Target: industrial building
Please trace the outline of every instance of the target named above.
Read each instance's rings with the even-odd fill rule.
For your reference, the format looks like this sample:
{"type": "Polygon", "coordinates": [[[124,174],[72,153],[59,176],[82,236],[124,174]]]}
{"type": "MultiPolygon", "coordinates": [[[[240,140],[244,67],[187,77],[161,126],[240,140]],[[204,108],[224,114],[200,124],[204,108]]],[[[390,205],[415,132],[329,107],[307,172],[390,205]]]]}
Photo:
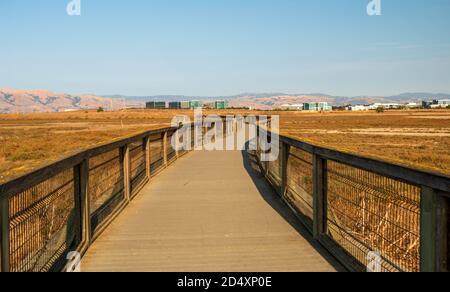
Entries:
{"type": "Polygon", "coordinates": [[[180,104],[180,108],[183,109],[190,109],[191,107],[191,102],[189,101],[181,101],[180,104]]]}
{"type": "Polygon", "coordinates": [[[281,105],[281,109],[284,110],[301,111],[303,110],[304,105],[302,104],[283,104],[285,105],[281,105]]]}
{"type": "Polygon", "coordinates": [[[192,109],[203,108],[203,103],[202,101],[194,100],[192,101],[190,101],[190,108],[192,109]]]}
{"type": "Polygon", "coordinates": [[[310,103],[304,103],[303,106],[303,110],[308,111],[330,111],[332,110],[332,106],[329,105],[328,102],[314,102],[310,103]]]}
{"type": "Polygon", "coordinates": [[[169,102],[169,109],[181,109],[181,102],[169,102]]]}
{"type": "Polygon", "coordinates": [[[444,99],[442,100],[436,100],[435,103],[436,101],[438,105],[441,105],[446,106],[450,105],[450,99],[444,99]]]}
{"type": "Polygon", "coordinates": [[[162,101],[161,102],[155,101],[151,101],[146,103],[146,108],[149,109],[166,109],[167,107],[166,102],[162,101]]]}
{"type": "Polygon", "coordinates": [[[331,106],[326,102],[310,102],[312,103],[294,104],[284,104],[280,106],[281,110],[285,110],[300,111],[304,110],[305,111],[330,111],[332,110],[332,106],[331,106]]]}
{"type": "Polygon", "coordinates": [[[450,106],[450,99],[444,99],[440,100],[434,100],[431,102],[423,102],[423,106],[426,108],[448,108],[446,107],[450,106]]]}
{"type": "Polygon", "coordinates": [[[204,103],[203,106],[204,109],[214,109],[215,107],[215,103],[211,101],[208,101],[204,103]]]}
{"type": "Polygon", "coordinates": [[[215,101],[214,105],[215,107],[215,109],[227,109],[229,106],[228,101],[224,101],[224,100],[222,101],[215,101]]]}
{"type": "Polygon", "coordinates": [[[375,103],[370,105],[369,104],[369,109],[373,110],[377,110],[378,108],[389,109],[399,109],[403,106],[401,104],[395,103],[375,103]]]}
{"type": "Polygon", "coordinates": [[[352,106],[348,106],[346,109],[350,111],[368,111],[370,109],[369,106],[365,105],[350,105],[352,106]]]}
{"type": "Polygon", "coordinates": [[[201,101],[197,100],[191,101],[172,101],[167,103],[163,101],[151,101],[146,103],[146,108],[149,109],[196,109],[200,108],[221,109],[225,109],[229,108],[228,101],[213,101],[205,103],[201,101]]]}

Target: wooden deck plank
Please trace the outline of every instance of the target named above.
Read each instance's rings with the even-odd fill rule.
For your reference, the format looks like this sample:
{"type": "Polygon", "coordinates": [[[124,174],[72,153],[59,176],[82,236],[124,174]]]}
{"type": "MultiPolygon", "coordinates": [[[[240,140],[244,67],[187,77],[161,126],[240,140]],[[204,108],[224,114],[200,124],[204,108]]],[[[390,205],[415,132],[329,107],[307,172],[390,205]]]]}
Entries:
{"type": "Polygon", "coordinates": [[[97,240],[91,247],[82,260],[82,271],[173,271],[214,272],[229,271],[234,272],[257,271],[334,271],[341,268],[321,247],[314,243],[311,237],[297,221],[289,209],[285,206],[266,182],[252,167],[247,154],[240,152],[214,152],[196,151],[187,155],[152,180],[97,240]]]}

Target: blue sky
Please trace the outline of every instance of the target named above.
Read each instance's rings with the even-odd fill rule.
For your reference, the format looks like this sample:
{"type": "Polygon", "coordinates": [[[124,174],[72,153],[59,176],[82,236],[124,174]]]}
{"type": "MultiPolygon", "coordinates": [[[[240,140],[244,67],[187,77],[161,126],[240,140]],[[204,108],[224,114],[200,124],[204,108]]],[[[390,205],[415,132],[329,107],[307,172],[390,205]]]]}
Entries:
{"type": "Polygon", "coordinates": [[[71,17],[66,14],[66,6],[70,0],[0,0],[0,86],[27,89],[47,89],[72,93],[144,95],[169,94],[202,95],[228,95],[247,92],[326,93],[334,95],[390,95],[408,91],[450,92],[450,0],[382,0],[382,16],[369,17],[366,12],[367,0],[81,0],[82,16],[71,17]]]}

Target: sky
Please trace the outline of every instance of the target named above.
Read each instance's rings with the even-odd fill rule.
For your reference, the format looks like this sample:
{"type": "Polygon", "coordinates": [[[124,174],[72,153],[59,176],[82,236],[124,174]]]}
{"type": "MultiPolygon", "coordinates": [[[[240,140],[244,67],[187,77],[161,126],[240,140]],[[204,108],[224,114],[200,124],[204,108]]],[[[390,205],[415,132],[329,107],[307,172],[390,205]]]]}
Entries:
{"type": "Polygon", "coordinates": [[[343,96],[376,95],[392,95],[404,92],[450,93],[450,0],[381,0],[381,16],[368,16],[366,7],[370,0],[81,0],[81,16],[69,16],[65,9],[71,0],[0,0],[0,87],[23,89],[44,89],[75,94],[167,95],[171,94],[211,96],[240,94],[246,92],[322,93],[343,96]]]}

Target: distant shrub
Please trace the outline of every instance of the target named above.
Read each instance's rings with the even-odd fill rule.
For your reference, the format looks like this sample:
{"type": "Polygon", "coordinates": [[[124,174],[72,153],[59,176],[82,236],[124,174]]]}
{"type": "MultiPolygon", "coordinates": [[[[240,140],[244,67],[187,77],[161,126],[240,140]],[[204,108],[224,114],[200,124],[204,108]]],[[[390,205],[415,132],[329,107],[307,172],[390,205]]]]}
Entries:
{"type": "Polygon", "coordinates": [[[385,112],[385,111],[384,107],[378,107],[376,110],[377,113],[381,113],[385,112]]]}
{"type": "Polygon", "coordinates": [[[447,109],[450,109],[450,105],[447,105],[447,109]]]}
{"type": "Polygon", "coordinates": [[[99,107],[97,110],[98,113],[103,112],[104,112],[104,108],[103,107],[99,107]]]}

